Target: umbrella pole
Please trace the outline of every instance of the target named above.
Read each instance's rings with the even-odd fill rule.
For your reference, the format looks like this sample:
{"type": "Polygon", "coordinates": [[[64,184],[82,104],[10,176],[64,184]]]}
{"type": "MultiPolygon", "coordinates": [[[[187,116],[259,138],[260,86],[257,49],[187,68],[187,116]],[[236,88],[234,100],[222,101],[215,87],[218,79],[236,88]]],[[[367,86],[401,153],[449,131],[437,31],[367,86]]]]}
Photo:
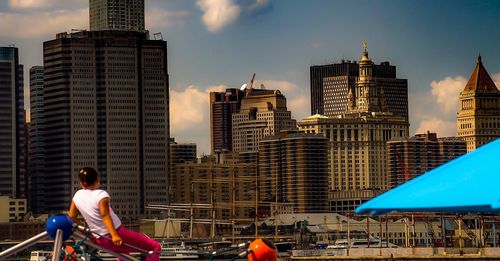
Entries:
{"type": "Polygon", "coordinates": [[[441,222],[442,238],[442,243],[444,248],[446,248],[446,234],[445,236],[446,232],[445,225],[444,221],[443,214],[441,214],[441,222]]]}

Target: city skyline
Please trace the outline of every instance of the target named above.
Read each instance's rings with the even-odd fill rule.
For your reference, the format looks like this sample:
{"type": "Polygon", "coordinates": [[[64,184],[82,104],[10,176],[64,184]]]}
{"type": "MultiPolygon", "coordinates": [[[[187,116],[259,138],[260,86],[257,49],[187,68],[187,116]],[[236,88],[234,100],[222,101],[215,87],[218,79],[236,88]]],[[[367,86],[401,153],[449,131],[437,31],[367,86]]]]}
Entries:
{"type": "MultiPolygon", "coordinates": [[[[293,118],[300,120],[310,115],[309,66],[337,62],[343,59],[360,61],[363,40],[367,40],[370,56],[375,63],[389,61],[398,68],[398,77],[408,79],[409,99],[410,135],[427,130],[437,132],[438,136],[455,136],[458,94],[464,87],[475,65],[477,54],[481,53],[484,65],[498,86],[500,81],[500,60],[495,48],[500,42],[500,34],[494,34],[500,23],[496,16],[500,9],[500,3],[492,1],[351,1],[347,2],[329,1],[306,1],[230,0],[219,1],[203,0],[172,0],[168,1],[148,0],[146,4],[146,28],[150,29],[151,38],[155,32],[162,32],[164,40],[169,42],[169,65],[171,93],[171,135],[181,142],[196,142],[200,153],[210,153],[209,91],[236,88],[249,81],[253,72],[257,74],[255,87],[263,83],[268,89],[279,89],[287,99],[293,118]],[[213,15],[216,9],[220,12],[217,20],[213,15]]],[[[25,67],[25,79],[31,66],[42,65],[42,42],[53,38],[57,33],[74,29],[88,29],[88,0],[57,1],[53,0],[30,1],[26,0],[10,0],[0,3],[0,17],[4,22],[0,27],[0,46],[15,44],[19,49],[20,61],[25,67]]],[[[29,97],[29,84],[25,82],[25,97],[29,97]]]]}

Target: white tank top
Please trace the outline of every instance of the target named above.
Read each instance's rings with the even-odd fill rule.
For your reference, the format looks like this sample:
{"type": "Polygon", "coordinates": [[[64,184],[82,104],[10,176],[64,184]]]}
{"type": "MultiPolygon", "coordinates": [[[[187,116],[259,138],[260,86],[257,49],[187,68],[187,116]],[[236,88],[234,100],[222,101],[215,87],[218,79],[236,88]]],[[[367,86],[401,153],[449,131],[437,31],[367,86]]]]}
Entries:
{"type": "MultiPolygon", "coordinates": [[[[105,191],[100,189],[81,189],[76,192],[73,198],[73,202],[74,202],[77,208],[85,220],[92,232],[94,232],[102,236],[109,234],[109,232],[105,226],[102,220],[99,208],[99,201],[105,198],[110,198],[109,194],[105,191]]],[[[120,219],[114,212],[110,205],[109,212],[115,228],[118,228],[122,224],[120,219]]],[[[94,235],[98,238],[100,236],[94,235]]]]}

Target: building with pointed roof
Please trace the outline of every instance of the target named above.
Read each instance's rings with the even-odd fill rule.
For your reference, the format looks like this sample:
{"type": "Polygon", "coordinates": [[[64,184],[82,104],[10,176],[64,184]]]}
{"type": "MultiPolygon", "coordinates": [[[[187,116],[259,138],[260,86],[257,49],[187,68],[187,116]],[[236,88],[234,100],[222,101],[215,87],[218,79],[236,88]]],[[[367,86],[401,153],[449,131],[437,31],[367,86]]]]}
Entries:
{"type": "Polygon", "coordinates": [[[469,152],[487,143],[500,137],[500,92],[483,65],[481,57],[479,54],[476,66],[465,87],[459,97],[459,111],[457,115],[457,136],[463,138],[467,143],[467,151],[469,152]]]}

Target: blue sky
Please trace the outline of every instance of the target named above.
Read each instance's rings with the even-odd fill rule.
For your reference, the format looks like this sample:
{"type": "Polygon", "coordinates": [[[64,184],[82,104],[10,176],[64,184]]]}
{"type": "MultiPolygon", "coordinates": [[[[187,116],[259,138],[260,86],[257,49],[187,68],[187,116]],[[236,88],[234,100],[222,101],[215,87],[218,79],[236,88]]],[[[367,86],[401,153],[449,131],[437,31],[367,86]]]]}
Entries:
{"type": "MultiPolygon", "coordinates": [[[[271,89],[280,89],[288,99],[289,108],[297,121],[310,114],[309,91],[309,66],[342,60],[360,60],[363,39],[367,41],[370,56],[375,63],[388,61],[397,66],[398,77],[409,79],[411,134],[428,130],[437,132],[439,136],[454,136],[458,96],[475,65],[478,52],[482,55],[484,65],[496,82],[500,82],[500,56],[497,49],[500,45],[500,1],[444,1],[422,0],[418,1],[394,0],[363,1],[305,0],[146,0],[146,24],[151,33],[160,32],[168,42],[171,95],[171,133],[180,142],[197,142],[200,152],[209,153],[208,91],[240,86],[250,80],[252,73],[257,73],[256,81],[271,89]]],[[[0,3],[0,45],[14,44],[20,48],[21,61],[27,68],[42,64],[42,41],[53,39],[58,32],[88,28],[88,0],[7,0],[0,3]]]]}

